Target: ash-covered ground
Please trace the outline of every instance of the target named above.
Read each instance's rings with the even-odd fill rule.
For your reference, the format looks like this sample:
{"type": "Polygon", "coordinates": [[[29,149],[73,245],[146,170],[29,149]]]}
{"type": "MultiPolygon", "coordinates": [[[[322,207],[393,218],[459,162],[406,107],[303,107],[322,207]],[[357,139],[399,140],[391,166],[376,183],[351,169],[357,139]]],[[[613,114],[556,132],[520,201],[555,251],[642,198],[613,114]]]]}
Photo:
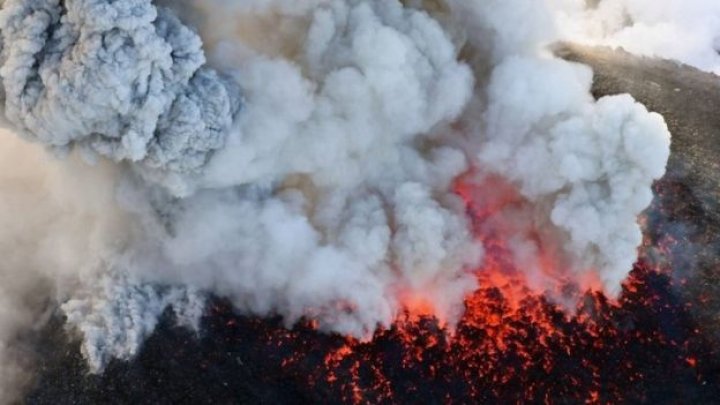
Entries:
{"type": "Polygon", "coordinates": [[[216,301],[204,318],[201,336],[174,326],[169,312],[133,362],[113,361],[102,375],[90,375],[77,343],[66,336],[60,316],[26,338],[37,351],[37,379],[24,399],[31,404],[144,403],[336,403],[344,402],[397,403],[720,403],[720,275],[718,241],[720,237],[720,118],[715,113],[720,105],[720,80],[716,77],[676,63],[635,57],[622,52],[565,45],[556,52],[564,58],[590,64],[595,71],[594,96],[627,92],[666,119],[674,138],[667,175],[655,185],[657,198],[645,215],[646,244],[618,306],[592,295],[576,317],[569,317],[539,297],[529,300],[509,315],[502,294],[492,287],[480,291],[479,298],[510,327],[509,332],[483,315],[483,323],[464,321],[450,342],[431,320],[382,334],[372,342],[349,347],[343,337],[320,334],[305,326],[286,332],[277,320],[263,320],[235,315],[227,303],[216,301]],[[538,317],[522,318],[523,311],[537,311],[546,324],[537,323],[538,317]],[[591,318],[591,328],[580,322],[581,317],[591,318]]]}

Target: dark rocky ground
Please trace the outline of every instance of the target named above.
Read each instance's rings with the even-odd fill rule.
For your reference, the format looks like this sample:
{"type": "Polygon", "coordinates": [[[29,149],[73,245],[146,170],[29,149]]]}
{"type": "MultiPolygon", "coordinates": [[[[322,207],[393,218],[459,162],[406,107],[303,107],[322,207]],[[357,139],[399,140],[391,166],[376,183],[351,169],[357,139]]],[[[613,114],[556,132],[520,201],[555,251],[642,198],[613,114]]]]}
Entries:
{"type": "MultiPolygon", "coordinates": [[[[597,74],[593,89],[595,96],[628,92],[651,109],[664,115],[674,136],[668,174],[656,187],[658,195],[647,215],[646,231],[651,245],[646,250],[644,262],[657,262],[672,269],[671,275],[644,274],[645,294],[653,297],[649,306],[631,299],[626,310],[608,318],[616,330],[634,330],[638,333],[610,337],[608,346],[600,349],[585,345],[577,356],[563,356],[564,346],[549,346],[548,350],[557,350],[558,366],[534,370],[524,377],[537,382],[538,391],[530,400],[513,394],[529,385],[526,379],[491,380],[492,375],[445,372],[445,378],[422,379],[424,374],[402,367],[393,354],[399,350],[389,339],[373,346],[394,392],[393,402],[460,403],[478,402],[495,403],[581,403],[569,388],[573,376],[582,380],[587,368],[583,361],[595,362],[593,374],[600,374],[599,402],[658,403],[681,404],[720,403],[720,275],[718,243],[720,236],[720,114],[720,78],[673,62],[635,57],[622,52],[565,45],[556,48],[559,56],[591,65],[597,74]],[[489,393],[471,397],[465,395],[476,381],[476,388],[489,393]],[[638,336],[664,336],[642,342],[638,336]],[[633,367],[632,374],[622,372],[622,367],[633,367]],[[666,251],[653,248],[662,245],[666,251]]],[[[227,305],[218,301],[205,319],[202,337],[174,327],[169,313],[136,359],[130,362],[113,362],[102,376],[88,375],[77,344],[64,333],[61,318],[55,318],[41,331],[30,337],[39,350],[37,379],[24,400],[29,404],[300,403],[336,403],[346,399],[338,389],[308,383],[312,370],[323,361],[323,348],[343,344],[339,337],[320,335],[306,328],[295,331],[288,345],[277,320],[271,321],[235,316],[227,305]],[[294,360],[293,367],[283,366],[284,359],[296,357],[298,352],[307,358],[294,360]]],[[[350,375],[339,371],[338,379],[350,379],[350,375]]],[[[508,358],[508,368],[515,366],[508,358]]]]}

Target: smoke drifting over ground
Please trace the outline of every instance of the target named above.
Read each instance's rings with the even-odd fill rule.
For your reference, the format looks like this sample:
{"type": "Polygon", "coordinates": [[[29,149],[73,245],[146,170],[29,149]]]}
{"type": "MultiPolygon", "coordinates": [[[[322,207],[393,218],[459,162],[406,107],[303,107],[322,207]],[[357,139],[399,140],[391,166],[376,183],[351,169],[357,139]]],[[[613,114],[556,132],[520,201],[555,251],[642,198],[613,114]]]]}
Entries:
{"type": "Polygon", "coordinates": [[[477,287],[474,272],[482,267],[482,235],[475,235],[456,189],[460,177],[476,187],[473,194],[489,201],[503,201],[507,191],[487,179],[498,178],[512,190],[514,204],[500,204],[492,208],[489,231],[502,233],[512,245],[514,257],[539,289],[552,289],[558,278],[601,288],[613,295],[632,266],[641,237],[637,216],[651,201],[651,182],[663,175],[669,152],[669,134],[662,119],[624,95],[594,101],[589,92],[592,76],[589,68],[554,59],[543,48],[561,35],[554,25],[558,12],[570,9],[531,0],[434,2],[373,0],[321,1],[167,1],[160,8],[148,0],[5,0],[0,11],[0,74],[4,115],[13,133],[36,144],[25,144],[5,132],[0,140],[0,166],[0,246],[5,258],[0,267],[0,336],[1,384],[14,384],[13,340],[56,303],[67,316],[69,332],[80,334],[90,369],[100,372],[112,357],[131,358],[167,306],[173,308],[180,323],[196,327],[205,293],[229,298],[240,311],[261,315],[281,314],[289,326],[303,317],[314,319],[321,330],[370,339],[375,329],[389,327],[402,310],[431,312],[451,327],[463,312],[463,298],[477,287]],[[43,152],[41,145],[67,156],[58,160],[43,152]],[[549,250],[557,261],[552,267],[545,260],[549,250]]]}
{"type": "Polygon", "coordinates": [[[641,0],[609,0],[593,1],[595,5],[588,8],[586,0],[550,0],[562,36],[573,41],[624,48],[628,51],[636,54],[674,59],[706,71],[720,73],[720,4],[712,0],[665,0],[661,1],[641,0]]]}

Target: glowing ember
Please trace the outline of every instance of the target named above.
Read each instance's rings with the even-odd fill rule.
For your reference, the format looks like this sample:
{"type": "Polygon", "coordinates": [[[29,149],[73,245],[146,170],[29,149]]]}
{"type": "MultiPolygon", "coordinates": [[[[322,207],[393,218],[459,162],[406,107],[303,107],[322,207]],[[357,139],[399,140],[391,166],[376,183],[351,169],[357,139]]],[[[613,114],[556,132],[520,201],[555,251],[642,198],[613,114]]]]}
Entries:
{"type": "MultiPolygon", "coordinates": [[[[467,299],[467,312],[453,334],[449,335],[431,318],[399,320],[391,330],[379,334],[370,342],[364,343],[316,333],[308,324],[289,331],[258,321],[244,321],[241,325],[213,323],[210,327],[213,335],[228,336],[223,350],[252,347],[251,361],[280,365],[273,374],[282,375],[309,397],[318,400],[330,398],[349,403],[407,402],[422,398],[433,403],[482,402],[524,402],[616,403],[620,401],[650,401],[671,390],[690,395],[709,395],[707,379],[717,379],[716,366],[708,355],[707,346],[694,326],[684,305],[673,296],[671,279],[640,262],[636,267],[616,304],[597,293],[584,294],[575,314],[569,315],[567,311],[538,294],[528,292],[517,302],[504,295],[515,288],[512,283],[493,284],[494,278],[483,278],[484,287],[467,299]]],[[[237,319],[229,306],[218,305],[212,319],[237,319]]]]}

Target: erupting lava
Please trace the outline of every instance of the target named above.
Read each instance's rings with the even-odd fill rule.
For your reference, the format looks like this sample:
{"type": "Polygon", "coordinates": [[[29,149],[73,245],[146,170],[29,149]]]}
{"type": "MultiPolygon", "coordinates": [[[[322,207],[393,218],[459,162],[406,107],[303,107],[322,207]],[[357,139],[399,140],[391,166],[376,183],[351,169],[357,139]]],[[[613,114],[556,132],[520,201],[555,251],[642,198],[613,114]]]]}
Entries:
{"type": "Polygon", "coordinates": [[[398,321],[391,330],[378,333],[372,341],[363,343],[336,336],[318,335],[309,324],[290,331],[258,321],[237,324],[229,306],[217,305],[214,318],[225,319],[211,326],[213,333],[222,330],[227,338],[223,349],[245,345],[260,349],[247,362],[256,360],[279,364],[276,374],[288,376],[310,401],[331,399],[348,403],[404,403],[422,400],[437,403],[608,403],[660,400],[665,395],[701,398],[708,393],[695,388],[704,386],[715,365],[702,359],[709,354],[699,332],[692,324],[686,307],[672,296],[670,279],[641,262],[635,267],[618,301],[613,303],[600,293],[585,293],[574,315],[528,288],[521,299],[519,288],[511,278],[483,277],[481,288],[466,301],[467,311],[451,336],[432,317],[423,317],[398,321]]]}
{"type": "MultiPolygon", "coordinates": [[[[569,310],[567,302],[559,303],[554,294],[536,292],[513,266],[503,240],[482,234],[487,249],[484,267],[477,272],[480,288],[466,300],[466,313],[450,334],[434,317],[409,311],[389,330],[377,333],[371,342],[361,342],[336,336],[317,335],[310,322],[292,330],[271,329],[259,322],[250,322],[250,330],[260,329],[260,342],[249,339],[252,346],[264,346],[266,350],[257,356],[278,360],[283,375],[289,375],[314,398],[332,398],[352,403],[403,403],[421,398],[432,403],[616,403],[620,401],[654,401],[677,390],[688,398],[707,398],[691,387],[703,387],[714,374],[706,343],[689,315],[689,303],[683,303],[673,292],[673,280],[663,268],[655,268],[641,256],[617,299],[610,299],[591,283],[582,286],[557,283],[563,288],[561,296],[572,296],[575,306],[569,310]]],[[[507,198],[478,210],[469,197],[469,190],[461,181],[456,190],[465,198],[476,226],[481,226],[490,211],[513,200],[511,189],[502,194],[507,198]]],[[[227,336],[244,335],[234,320],[218,327],[229,330],[227,336]]],[[[548,270],[557,263],[548,256],[541,265],[548,270]]],[[[221,305],[215,307],[216,315],[230,313],[229,309],[221,305]]]]}

